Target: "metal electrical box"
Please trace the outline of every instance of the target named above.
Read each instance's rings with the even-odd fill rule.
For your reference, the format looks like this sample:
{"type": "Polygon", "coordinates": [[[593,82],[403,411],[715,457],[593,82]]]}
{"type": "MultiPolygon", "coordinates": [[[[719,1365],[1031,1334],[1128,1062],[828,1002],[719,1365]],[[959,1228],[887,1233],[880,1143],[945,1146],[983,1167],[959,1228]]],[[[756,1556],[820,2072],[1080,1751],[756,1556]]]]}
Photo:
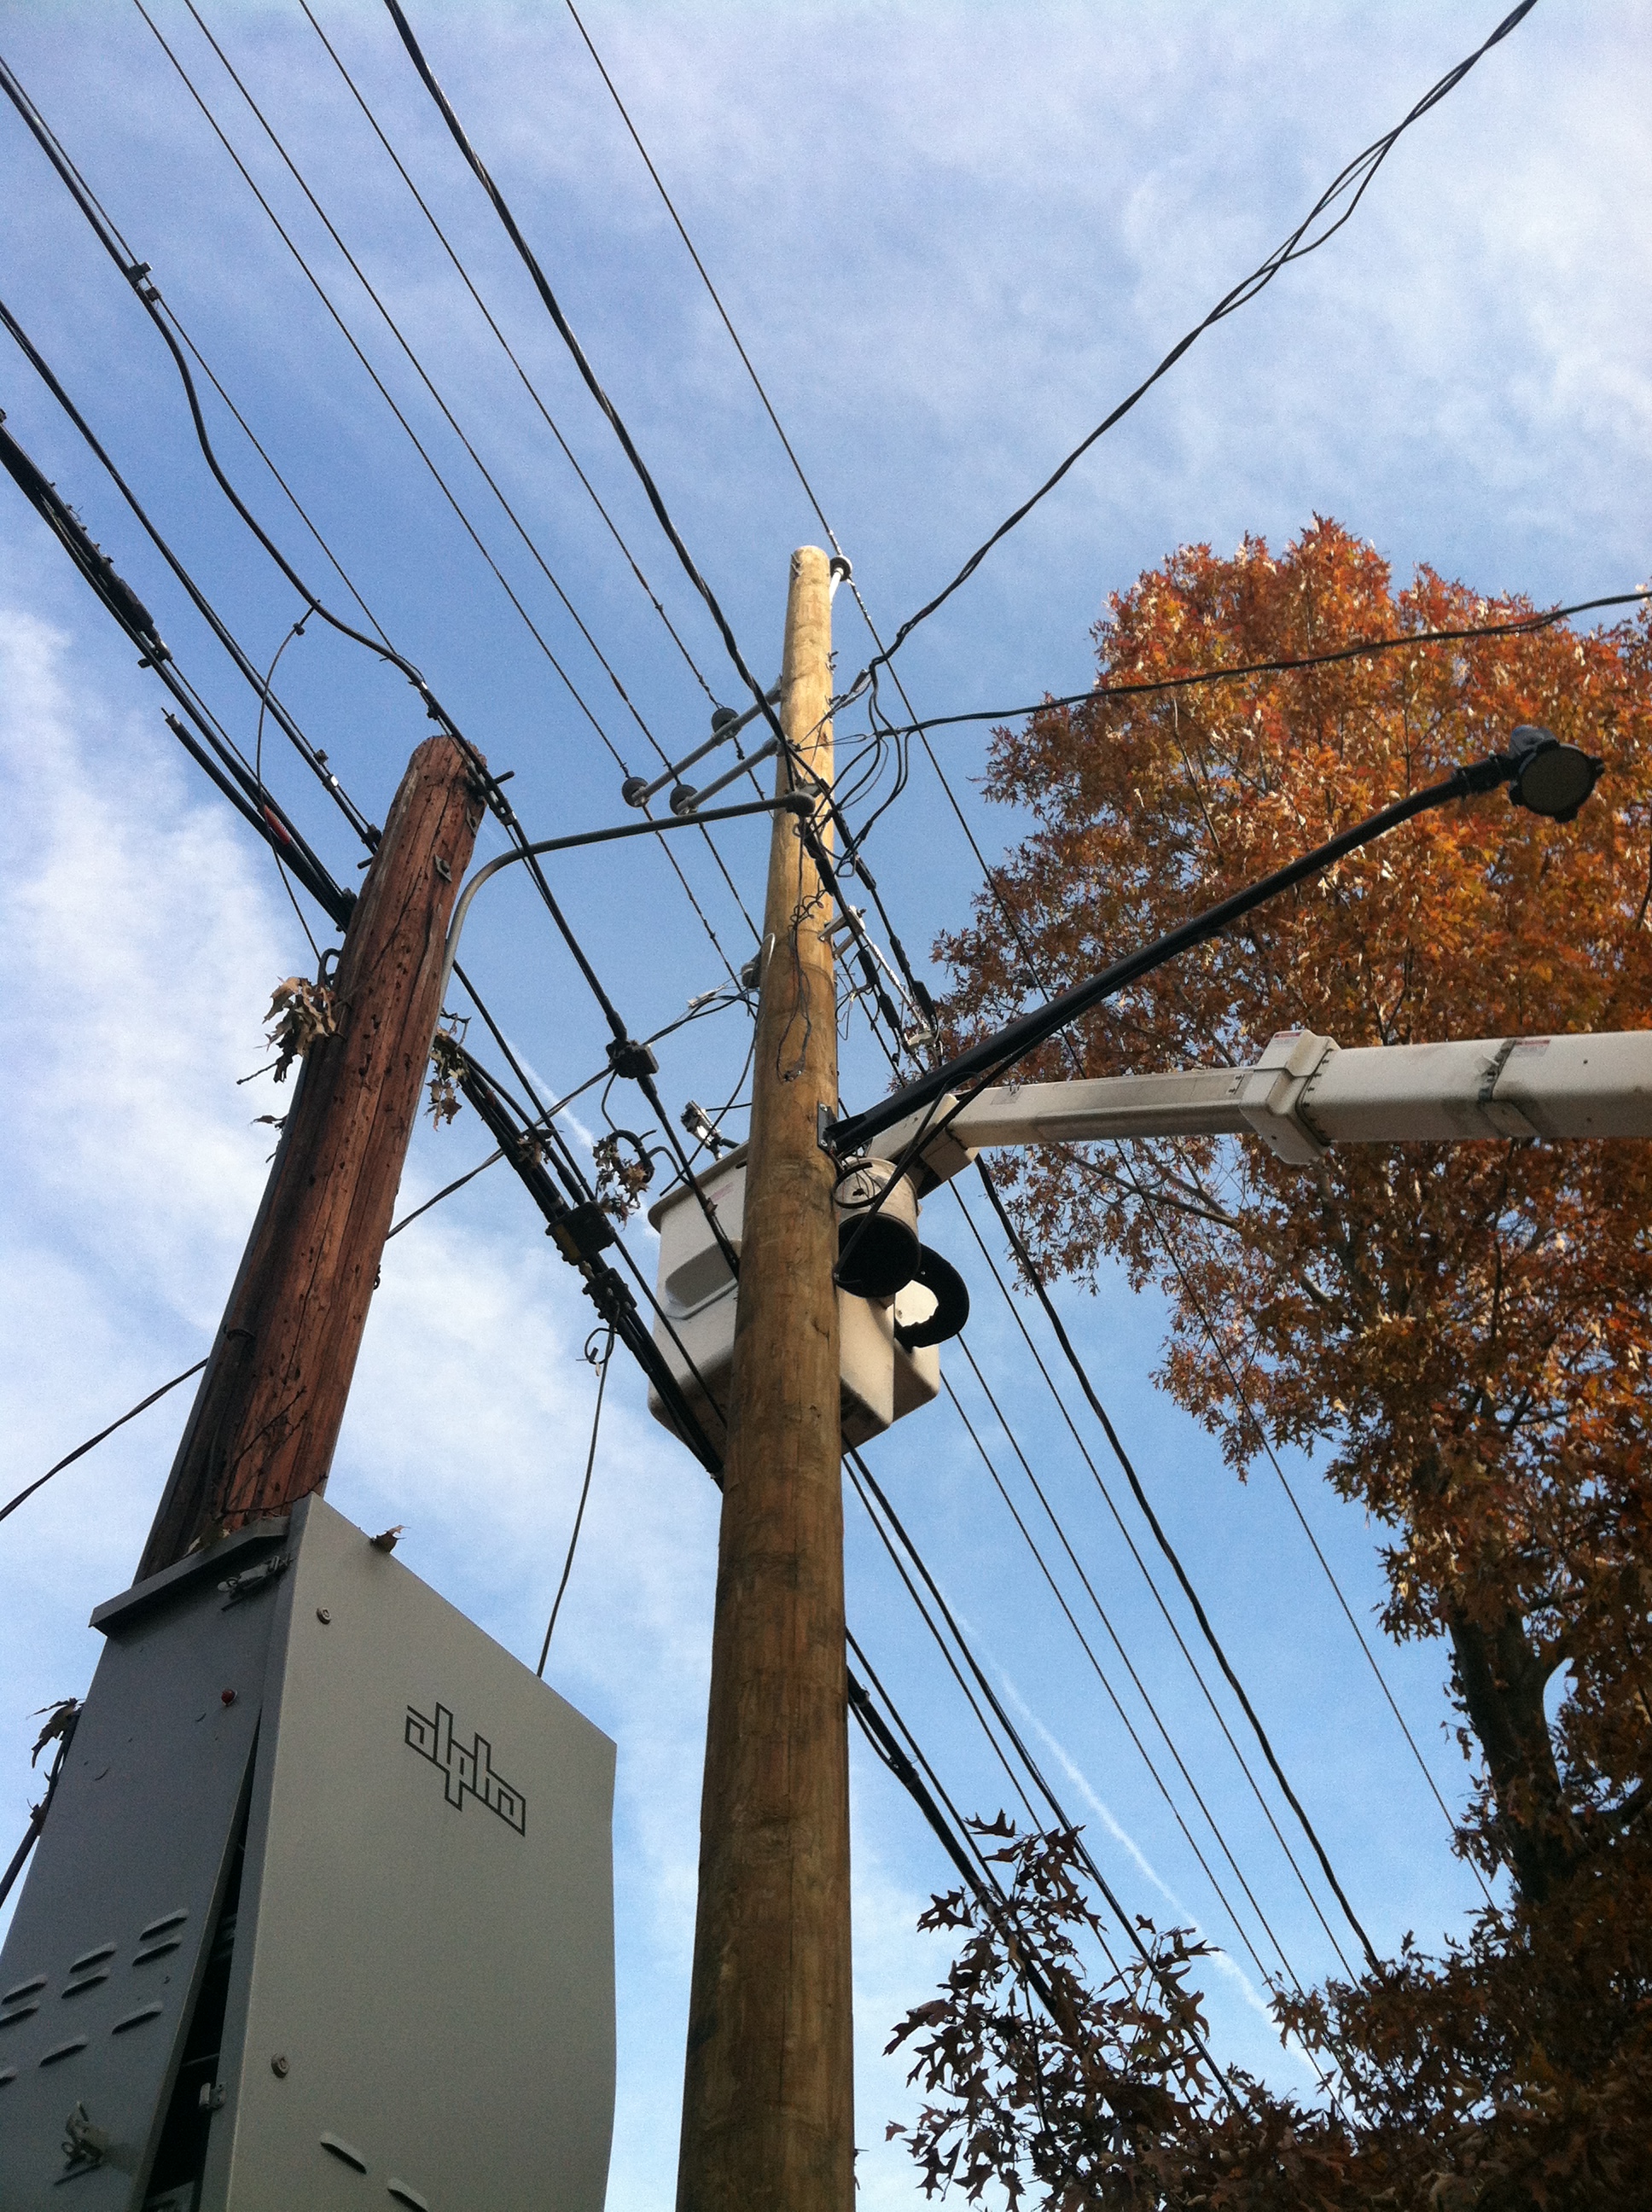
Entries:
{"type": "Polygon", "coordinates": [[[9,2212],[600,2212],[614,2111],[612,1743],[554,1692],[317,1496],[131,1589],[92,1616],[107,1639],[0,1961],[0,2208],[9,2212]]]}

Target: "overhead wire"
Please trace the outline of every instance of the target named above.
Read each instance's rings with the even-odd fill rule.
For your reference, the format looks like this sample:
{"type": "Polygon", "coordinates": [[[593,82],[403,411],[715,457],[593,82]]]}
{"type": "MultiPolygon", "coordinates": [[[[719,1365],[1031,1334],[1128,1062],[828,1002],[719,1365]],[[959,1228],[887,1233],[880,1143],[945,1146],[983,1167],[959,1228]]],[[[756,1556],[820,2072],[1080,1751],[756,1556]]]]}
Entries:
{"type": "Polygon", "coordinates": [[[487,170],[425,57],[399,0],[384,2],[419,76],[430,94],[462,155],[489,198],[593,400],[611,427],[680,565],[707,607],[729,658],[783,751],[790,750],[787,736],[760,680],[751,672],[714,592],[695,564],[617,408],[604,388],[503,195],[487,170]]]}
{"type": "MultiPolygon", "coordinates": [[[[625,760],[505,575],[428,449],[367,357],[325,289],[246,167],[203,96],[140,0],[133,2],[206,120],[432,477],[513,607],[580,710],[617,765],[626,773],[625,760]]],[[[666,755],[531,534],[268,119],[192,3],[185,0],[190,13],[251,112],[324,227],[604,672],[645,739],[662,762],[666,755]]],[[[673,853],[665,855],[732,977],[735,971],[673,853]]],[[[732,900],[756,939],[756,927],[708,831],[701,833],[732,900]]]]}
{"type": "Polygon", "coordinates": [[[1083,456],[1133,409],[1207,331],[1256,297],[1285,267],[1321,248],[1350,221],[1381,167],[1400,137],[1449,95],[1488,52],[1510,34],[1536,3],[1536,0],[1521,0],[1474,52],[1449,71],[1417,101],[1399,123],[1344,167],[1298,225],[1262,263],[1222,297],[1207,314],[1172,348],[1148,375],[1066,455],[1055,469],[968,557],[950,581],[901,625],[879,659],[887,664],[920,625],[932,617],[975,572],[989,554],[1059,485],[1083,456]],[[1315,228],[1344,201],[1347,204],[1318,230],[1315,228]]]}
{"type": "Polygon", "coordinates": [[[1417,647],[1534,634],[1582,613],[1644,602],[1652,597],[1652,586],[1570,603],[1496,623],[1401,632],[1359,641],[1323,651],[1181,672],[1167,677],[1120,682],[1099,681],[1080,693],[1051,696],[1032,703],[919,718],[882,732],[890,737],[917,733],[944,726],[1031,718],[1048,711],[1128,697],[1151,696],[1249,679],[1256,676],[1299,672],[1417,647]]]}
{"type": "Polygon", "coordinates": [[[0,1522],[8,1517],[46,1483],[183,1382],[202,1371],[207,1363],[204,1358],[155,1389],[112,1422],[70,1451],[0,1508],[0,1522]]]}
{"type": "Polygon", "coordinates": [[[1022,1269],[1091,1409],[1101,1425],[1139,1508],[1191,1608],[1204,1638],[1248,1720],[1276,1781],[1308,1838],[1333,1893],[1360,1942],[1372,1972],[1381,1972],[1381,1961],[1337,1875],[1323,1844],[1285,1772],[1262,1723],[1230,1660],[1175,1548],[1157,1515],[1033,1260],[1002,1201],[990,1175],[980,1162],[984,1188],[1022,1269]]]}
{"type": "MultiPolygon", "coordinates": [[[[869,1492],[907,1553],[946,1625],[958,1651],[1008,1741],[1054,1817],[1059,1828],[1073,1838],[1076,1854],[1145,1965],[1175,2002],[1181,1996],[1145,1942],[1136,1920],[1127,1913],[1084,1840],[1081,1828],[1071,1819],[1004,1707],[958,1624],[952,1611],[889,1499],[858,1449],[851,1449],[846,1455],[858,1497],[872,1518],[865,1492],[869,1492]]],[[[1182,2030],[1208,2069],[1214,2083],[1222,2087],[1236,2107],[1237,2101],[1211,2054],[1201,2033],[1188,2022],[1182,2030]]]]}
{"type": "MultiPolygon", "coordinates": [[[[689,236],[651,157],[649,155],[600,56],[574,4],[574,0],[566,0],[570,13],[604,82],[629,133],[710,295],[759,397],[811,507],[835,550],[841,550],[818,497],[810,483],[789,438],[782,427],[776,411],[772,404],[741,339],[690,237],[689,236]]],[[[1332,1871],[1327,1855],[1297,1797],[1286,1782],[1247,1697],[1238,1685],[1237,1679],[1228,1666],[1224,1654],[1218,1653],[1218,1656],[1221,1658],[1224,1671],[1240,1697],[1242,1704],[1260,1739],[1271,1767],[1285,1790],[1286,1796],[1309,1834],[1324,1870],[1331,1881],[1333,1889],[1341,1904],[1357,1935],[1369,1960],[1375,1965],[1377,1962],[1370,1941],[1332,1871]]],[[[928,745],[926,735],[924,732],[925,726],[916,716],[910,702],[907,698],[898,677],[895,675],[895,672],[890,670],[901,690],[904,703],[906,704],[912,718],[912,726],[918,732],[972,848],[989,883],[992,881],[992,872],[982,855],[955,796],[951,792],[938,763],[928,745]]],[[[872,665],[873,672],[879,661],[888,663],[911,628],[915,627],[915,622],[923,617],[915,617],[914,622],[904,626],[896,636],[891,647],[885,651],[860,593],[852,576],[849,578],[858,607],[879,650],[872,665]]],[[[1481,49],[1482,52],[1486,50],[1493,44],[1497,43],[1497,38],[1506,34],[1506,31],[1513,28],[1515,24],[1534,3],[1534,0],[1524,0],[1524,3],[1507,21],[1503,30],[1493,35],[1493,38],[1486,42],[1486,47],[1481,49]]],[[[1421,112],[1426,112],[1426,106],[1433,104],[1434,99],[1443,96],[1443,92],[1438,90],[1409,116],[1400,129],[1407,127],[1421,112]]],[[[1193,1599],[1197,1616],[1206,1631],[1207,1636],[1214,1640],[1214,1632],[1209,1628],[1207,1616],[1206,1616],[1202,1607],[1195,1598],[1193,1599]]],[[[1309,219],[1309,225],[1317,216],[1337,194],[1337,186],[1332,188],[1332,191],[1325,196],[1309,219]]],[[[1192,1584],[1187,1583],[1184,1571],[1181,1570],[1178,1559],[1174,1564],[1189,1596],[1192,1597],[1192,1584]]],[[[1072,463],[1078,456],[1075,453],[1045,488],[1047,490],[1072,463]]],[[[400,9],[396,5],[396,0],[386,0],[393,15],[400,18],[400,9]]],[[[1376,157],[1376,161],[1371,163],[1370,173],[1374,173],[1377,164],[1388,150],[1387,145],[1376,157]]],[[[1172,363],[1169,359],[1153,378],[1149,380],[1150,386],[1172,363]]],[[[1287,249],[1285,250],[1286,258],[1300,258],[1290,250],[1293,241],[1287,241],[1287,249]]],[[[1150,1525],[1154,1527],[1155,1533],[1163,1537],[1157,1523],[1151,1517],[1150,1509],[1150,1525]]],[[[1294,235],[1297,241],[1306,234],[1306,225],[1294,235]]],[[[1192,342],[1190,338],[1172,359],[1179,357],[1179,352],[1186,350],[1186,344],[1192,342]]],[[[1457,75],[1466,74],[1467,67],[1472,66],[1472,62],[1465,66],[1457,75]]],[[[1282,1847],[1285,1848],[1288,1859],[1291,1856],[1288,1846],[1284,1846],[1283,1837],[1280,1838],[1282,1847]]],[[[1233,304],[1238,304],[1236,296],[1230,294],[1230,298],[1233,304]]],[[[1088,442],[1093,443],[1095,436],[1101,434],[1100,430],[1092,434],[1092,437],[1088,442]]],[[[902,963],[910,975],[909,964],[905,963],[902,954],[902,963]]],[[[1133,1487],[1136,1479],[1133,1469],[1130,1470],[1133,1487]]],[[[1127,409],[1120,412],[1127,411],[1127,406],[1134,404],[1133,399],[1127,403],[1127,409]]],[[[1123,1447],[1114,1445],[1121,1455],[1123,1447]]],[[[933,611],[932,606],[924,611],[925,613],[933,611]]],[[[1449,82],[1455,83],[1458,80],[1454,76],[1449,82]]],[[[1315,243],[1323,243],[1323,236],[1315,243]]],[[[956,585],[949,587],[948,597],[951,589],[956,588],[956,585]]],[[[983,549],[982,555],[975,558],[984,557],[984,551],[989,548],[983,549]]],[[[1210,319],[1220,319],[1215,314],[1210,319]]],[[[899,1042],[899,1032],[897,1028],[897,1046],[899,1042]]],[[[1109,1435],[1111,1434],[1110,1424],[1108,1425],[1109,1435]]],[[[1445,89],[1450,89],[1449,83],[1445,85],[1445,89]]],[[[1325,237],[1331,234],[1329,231],[1324,234],[1325,237]]],[[[1357,194],[1355,196],[1355,204],[1357,203],[1357,194]]],[[[1317,1903],[1315,1904],[1315,1910],[1318,1911],[1317,1903]]],[[[1144,391],[1150,387],[1144,386],[1142,389],[1144,391]]],[[[1392,135],[1397,138],[1398,131],[1392,135]]],[[[1363,192],[1364,184],[1359,189],[1363,192]]],[[[938,599],[934,605],[941,603],[938,599]]],[[[1145,1493],[1141,1494],[1145,1502],[1145,1493]]],[[[1348,210],[1349,213],[1352,211],[1351,207],[1348,210]]],[[[1283,261],[1280,262],[1279,265],[1284,265],[1283,261]]],[[[963,580],[962,575],[957,580],[963,580]]],[[[1293,1858],[1291,1863],[1295,1864],[1293,1858]]]]}
{"type": "MultiPolygon", "coordinates": [[[[962,1335],[951,1340],[962,1351],[1001,1429],[1153,1722],[1291,1981],[1301,1991],[1302,1983],[1216,1819],[1198,1787],[1095,1589],[1020,1443],[962,1335]]],[[[951,1382],[942,1378],[951,1402],[1132,1741],[1232,1926],[1265,1980],[1272,1984],[1272,1977],[1186,1821],[1088,1641],[951,1382]]],[[[1336,1948],[1336,1936],[1327,1928],[1326,1933],[1336,1948]]]]}
{"type": "Polygon", "coordinates": [[[707,699],[716,705],[715,695],[563,434],[461,259],[347,67],[306,0],[300,0],[301,8],[378,139],[410,191],[618,548],[630,570],[707,699]]]}

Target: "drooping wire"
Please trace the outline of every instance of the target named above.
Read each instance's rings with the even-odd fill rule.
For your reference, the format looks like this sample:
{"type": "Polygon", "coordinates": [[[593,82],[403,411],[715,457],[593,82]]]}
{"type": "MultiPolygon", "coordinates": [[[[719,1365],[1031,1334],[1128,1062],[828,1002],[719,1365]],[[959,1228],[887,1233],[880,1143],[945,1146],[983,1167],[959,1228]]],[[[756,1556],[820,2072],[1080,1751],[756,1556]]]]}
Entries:
{"type": "Polygon", "coordinates": [[[1570,603],[1498,623],[1388,635],[1320,652],[1179,673],[1169,677],[1121,682],[1099,682],[1080,693],[1047,696],[1038,702],[920,718],[902,726],[891,726],[881,733],[895,738],[954,725],[1004,722],[1036,716],[1049,710],[1128,697],[1151,696],[1248,679],[1260,675],[1290,673],[1420,647],[1523,635],[1536,633],[1581,614],[1652,599],[1652,586],[1570,603]]]}
{"type": "MultiPolygon", "coordinates": [[[[185,3],[242,98],[292,176],[598,663],[644,738],[663,763],[668,757],[523,522],[246,86],[190,1],[185,3]]],[[[262,193],[194,82],[143,8],[143,0],[134,0],[179,76],[427,467],[517,613],[585,718],[623,773],[626,762],[495,562],[435,464],[346,325],[333,301],[262,193]]],[[[664,855],[732,978],[735,970],[673,853],[664,855]]],[[[741,916],[756,939],[756,928],[708,830],[700,833],[741,916]]]]}
{"type": "MultiPolygon", "coordinates": [[[[283,637],[264,675],[258,696],[258,708],[255,736],[253,770],[260,808],[266,803],[262,766],[263,736],[267,707],[276,667],[289,645],[304,634],[305,615],[297,618],[283,637]]],[[[280,856],[272,849],[278,876],[319,969],[322,955],[298,901],[280,856]]]]}
{"type": "MultiPolygon", "coordinates": [[[[141,0],[132,1],[198,108],[427,468],[460,524],[579,709],[623,769],[623,759],[493,556],[434,460],[349,328],[333,301],[251,173],[188,73],[141,0]]],[[[537,559],[537,550],[400,333],[394,322],[301,178],[301,185],[431,394],[537,559]]],[[[226,60],[224,66],[285,161],[284,150],[226,60]]],[[[561,587],[542,560],[540,563],[560,596],[561,587]]]]}
{"type": "Polygon", "coordinates": [[[571,1574],[592,1483],[609,1368],[616,1340],[615,1330],[610,1323],[600,1354],[592,1354],[592,1346],[596,1333],[586,1342],[585,1357],[598,1370],[598,1387],[588,1453],[575,1516],[561,1577],[555,1596],[535,1674],[543,1679],[556,1624],[571,1574]]]}
{"type": "Polygon", "coordinates": [[[890,662],[912,633],[951,599],[994,549],[1056,488],[1085,453],[1133,410],[1207,331],[1255,298],[1285,268],[1323,246],[1351,219],[1383,161],[1402,135],[1449,95],[1485,56],[1514,30],[1535,4],[1535,0],[1520,0],[1482,45],[1431,87],[1399,123],[1346,165],[1287,238],[1260,265],[1221,298],[1206,316],[1179,341],[1149,374],[1083,439],[1035,490],[969,556],[951,580],[897,629],[888,649],[879,652],[878,661],[890,662]]]}
{"type": "Polygon", "coordinates": [[[63,1471],[183,1382],[202,1371],[207,1364],[205,1357],[144,1397],[131,1409],[73,1449],[9,1500],[0,1510],[2,1522],[58,1474],[63,1471]]]}

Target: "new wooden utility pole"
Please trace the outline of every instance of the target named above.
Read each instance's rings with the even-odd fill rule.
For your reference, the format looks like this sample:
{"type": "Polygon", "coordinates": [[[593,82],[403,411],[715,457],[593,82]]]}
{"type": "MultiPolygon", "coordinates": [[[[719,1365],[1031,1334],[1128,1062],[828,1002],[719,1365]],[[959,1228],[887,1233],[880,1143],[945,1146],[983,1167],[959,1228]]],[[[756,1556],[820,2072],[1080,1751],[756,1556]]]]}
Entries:
{"type": "Polygon", "coordinates": [[[346,931],[334,986],[337,1033],[319,1038],[304,1057],[276,1161],[137,1573],[140,1580],[173,1563],[197,1544],[264,1515],[281,1512],[327,1479],[421,1093],[436,1019],[446,927],[483,811],[471,767],[458,744],[440,735],[414,751],[346,931]]]}
{"type": "MultiPolygon", "coordinates": [[[[818,1144],[820,1108],[836,1112],[836,1011],[829,903],[793,816],[775,816],[771,843],[722,1513],[677,2203],[680,2212],[848,2212],[853,2200],[850,1910],[839,1352],[833,1163],[818,1144]]],[[[825,553],[805,547],[792,557],[779,713],[797,760],[830,789],[830,574],[825,553]]],[[[830,840],[825,805],[814,818],[817,836],[830,840]]],[[[782,753],[778,790],[797,780],[782,753]]]]}

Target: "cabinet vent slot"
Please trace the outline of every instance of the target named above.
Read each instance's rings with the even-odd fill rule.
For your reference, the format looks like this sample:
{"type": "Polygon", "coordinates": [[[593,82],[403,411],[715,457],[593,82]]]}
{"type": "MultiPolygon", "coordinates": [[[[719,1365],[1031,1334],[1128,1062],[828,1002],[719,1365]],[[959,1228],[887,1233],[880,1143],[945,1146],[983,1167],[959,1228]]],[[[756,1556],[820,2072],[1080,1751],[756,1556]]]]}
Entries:
{"type": "Polygon", "coordinates": [[[147,1943],[155,1937],[185,1922],[189,1917],[188,1908],[179,1908],[154,1920],[142,1929],[138,1940],[140,1944],[147,1943]]]}
{"type": "Polygon", "coordinates": [[[322,2147],[333,2156],[364,2175],[367,2171],[367,2162],[361,2153],[331,2132],[324,2132],[319,2139],[322,2147]]]}

